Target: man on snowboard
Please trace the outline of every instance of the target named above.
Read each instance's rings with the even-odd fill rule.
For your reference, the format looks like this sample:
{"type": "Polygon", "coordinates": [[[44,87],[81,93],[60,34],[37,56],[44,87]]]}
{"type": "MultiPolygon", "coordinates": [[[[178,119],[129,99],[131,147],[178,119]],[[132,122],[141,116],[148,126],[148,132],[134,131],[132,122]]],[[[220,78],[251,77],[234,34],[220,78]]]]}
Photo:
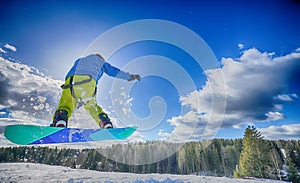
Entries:
{"type": "Polygon", "coordinates": [[[80,106],[83,104],[85,109],[88,111],[91,116],[101,128],[114,128],[107,114],[103,112],[102,108],[96,103],[96,97],[97,85],[98,81],[104,73],[110,76],[130,81],[137,80],[141,79],[140,75],[133,75],[122,71],[106,62],[103,57],[99,54],[92,54],[90,55],[76,60],[72,68],[67,74],[65,78],[65,83],[61,86],[63,90],[62,93],[58,108],[57,108],[53,117],[53,123],[49,126],[58,127],[67,127],[68,121],[70,119],[72,112],[79,102],[80,106]]]}

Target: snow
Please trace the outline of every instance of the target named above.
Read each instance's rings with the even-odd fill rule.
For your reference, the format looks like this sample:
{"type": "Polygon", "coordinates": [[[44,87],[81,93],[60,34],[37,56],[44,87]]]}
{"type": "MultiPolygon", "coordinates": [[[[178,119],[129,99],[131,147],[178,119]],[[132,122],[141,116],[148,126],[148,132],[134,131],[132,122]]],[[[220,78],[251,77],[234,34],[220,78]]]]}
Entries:
{"type": "Polygon", "coordinates": [[[95,182],[112,183],[119,182],[130,183],[128,182],[137,183],[184,183],[188,182],[193,183],[256,183],[263,183],[280,182],[282,181],[270,180],[254,180],[238,179],[234,179],[223,177],[212,177],[192,175],[182,175],[160,174],[139,174],[125,173],[107,172],[103,172],[80,169],[73,169],[65,167],[57,166],[53,166],[41,164],[23,163],[0,163],[0,182],[17,182],[21,183],[40,182],[65,182],[69,183],[86,182],[95,182]]]}

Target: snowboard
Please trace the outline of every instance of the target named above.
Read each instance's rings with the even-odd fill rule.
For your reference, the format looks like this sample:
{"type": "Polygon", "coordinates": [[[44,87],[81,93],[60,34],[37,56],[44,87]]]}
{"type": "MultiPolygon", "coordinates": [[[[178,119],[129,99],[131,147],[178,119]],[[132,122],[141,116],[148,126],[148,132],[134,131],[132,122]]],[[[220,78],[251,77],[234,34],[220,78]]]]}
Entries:
{"type": "Polygon", "coordinates": [[[111,140],[121,140],[126,138],[133,134],[137,127],[114,128],[108,129],[90,129],[70,128],[52,127],[46,126],[26,125],[20,124],[15,125],[11,125],[6,127],[4,133],[5,137],[10,141],[16,144],[23,145],[46,144],[67,143],[88,142],[92,141],[111,140]]]}

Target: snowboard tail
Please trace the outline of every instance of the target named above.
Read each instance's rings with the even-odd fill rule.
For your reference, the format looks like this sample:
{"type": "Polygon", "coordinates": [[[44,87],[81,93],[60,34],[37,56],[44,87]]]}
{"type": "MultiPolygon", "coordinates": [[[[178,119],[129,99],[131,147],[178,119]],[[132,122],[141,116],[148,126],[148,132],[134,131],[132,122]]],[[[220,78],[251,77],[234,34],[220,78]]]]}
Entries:
{"type": "Polygon", "coordinates": [[[125,139],[134,133],[137,127],[114,128],[108,129],[90,129],[70,128],[50,127],[46,126],[24,125],[10,125],[5,128],[4,134],[7,139],[16,144],[22,145],[45,144],[66,143],[87,142],[91,141],[112,140],[120,140],[125,139]]]}

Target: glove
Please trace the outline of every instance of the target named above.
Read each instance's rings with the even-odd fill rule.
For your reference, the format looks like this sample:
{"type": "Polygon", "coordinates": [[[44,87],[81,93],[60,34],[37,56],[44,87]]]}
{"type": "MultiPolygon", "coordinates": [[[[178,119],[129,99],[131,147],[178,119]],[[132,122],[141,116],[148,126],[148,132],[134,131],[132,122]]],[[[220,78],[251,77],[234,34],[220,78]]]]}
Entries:
{"type": "Polygon", "coordinates": [[[139,82],[141,78],[140,75],[130,75],[130,79],[127,81],[139,80],[139,82]]]}

